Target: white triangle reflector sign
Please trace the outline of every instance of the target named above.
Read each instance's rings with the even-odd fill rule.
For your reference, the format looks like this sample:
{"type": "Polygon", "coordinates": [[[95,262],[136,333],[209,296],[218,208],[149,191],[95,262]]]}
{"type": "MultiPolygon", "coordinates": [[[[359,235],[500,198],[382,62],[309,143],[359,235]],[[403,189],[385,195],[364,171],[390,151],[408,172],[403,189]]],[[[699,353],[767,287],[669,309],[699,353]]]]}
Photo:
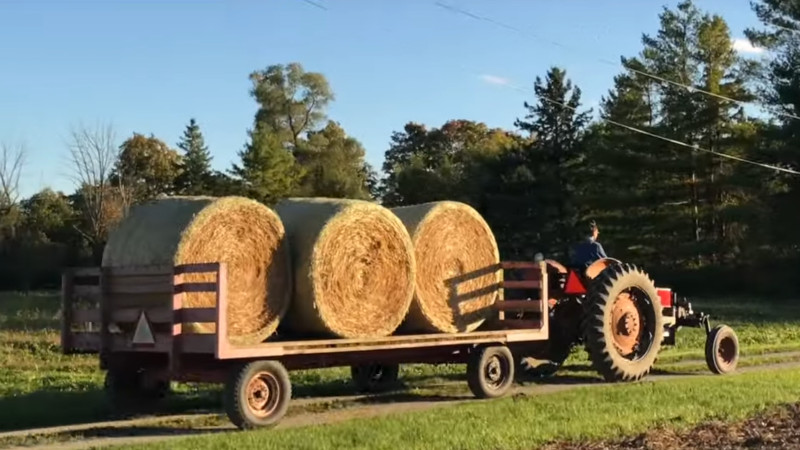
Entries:
{"type": "Polygon", "coordinates": [[[155,343],[154,337],[149,323],[146,318],[146,317],[143,311],[139,317],[136,329],[132,340],[132,344],[137,345],[154,345],[155,343]]]}

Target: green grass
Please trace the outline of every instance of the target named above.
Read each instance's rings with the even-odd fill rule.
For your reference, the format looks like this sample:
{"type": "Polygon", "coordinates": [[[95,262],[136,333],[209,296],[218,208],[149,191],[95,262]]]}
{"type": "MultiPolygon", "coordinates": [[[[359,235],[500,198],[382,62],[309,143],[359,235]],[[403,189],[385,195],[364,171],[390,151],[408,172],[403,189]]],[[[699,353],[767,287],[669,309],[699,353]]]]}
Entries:
{"type": "Polygon", "coordinates": [[[126,448],[167,448],[174,449],[237,448],[332,449],[338,448],[369,449],[396,449],[401,441],[403,449],[528,449],[555,440],[580,440],[605,438],[636,434],[666,423],[674,427],[687,427],[709,419],[738,420],[771,406],[797,401],[800,391],[800,369],[743,374],[727,377],[710,376],[653,383],[646,382],[630,385],[607,385],[540,396],[507,398],[482,402],[476,401],[451,407],[327,425],[281,430],[223,433],[126,448]]]}
{"type": "MultiPolygon", "coordinates": [[[[0,366],[0,431],[102,420],[124,417],[107,404],[102,389],[103,374],[99,369],[96,355],[61,355],[59,345],[59,301],[55,293],[38,293],[27,296],[11,293],[0,293],[0,366]]],[[[755,299],[733,299],[729,300],[702,300],[695,302],[695,309],[711,311],[715,323],[724,322],[734,326],[739,336],[743,356],[766,355],[779,351],[800,351],[800,305],[787,301],[772,301],[768,303],[755,299]]],[[[408,385],[410,394],[426,395],[439,390],[466,390],[463,381],[464,367],[460,365],[408,365],[402,367],[401,375],[408,385]],[[452,383],[456,379],[458,386],[442,388],[442,384],[452,383]]],[[[322,395],[347,395],[353,393],[347,368],[326,369],[292,372],[295,398],[322,395]]],[[[176,413],[199,410],[218,412],[220,407],[219,386],[175,384],[174,389],[179,395],[173,396],[158,409],[159,413],[176,413]]],[[[688,368],[676,364],[703,357],[704,333],[697,329],[682,329],[678,334],[678,346],[664,350],[656,367],[661,369],[684,372],[688,368]]],[[[587,372],[585,354],[579,350],[570,357],[565,373],[593,377],[595,373],[587,372]]],[[[704,370],[701,365],[693,370],[704,370]]]]}

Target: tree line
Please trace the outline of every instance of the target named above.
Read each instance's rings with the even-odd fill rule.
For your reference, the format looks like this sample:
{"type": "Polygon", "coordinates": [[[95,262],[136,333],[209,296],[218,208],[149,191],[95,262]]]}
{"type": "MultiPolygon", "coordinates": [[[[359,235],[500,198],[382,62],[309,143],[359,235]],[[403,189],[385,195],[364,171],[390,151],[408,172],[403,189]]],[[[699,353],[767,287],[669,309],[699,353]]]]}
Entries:
{"type": "Polygon", "coordinates": [[[74,127],[68,147],[77,188],[71,195],[46,189],[28,198],[18,199],[19,174],[24,163],[24,148],[3,144],[0,155],[0,288],[25,289],[56,286],[63,266],[99,263],[106,236],[133,205],[164,195],[243,195],[271,205],[288,196],[318,196],[375,200],[389,207],[452,199],[472,205],[485,217],[496,234],[503,259],[531,259],[536,252],[567,262],[571,245],[585,235],[587,219],[599,223],[602,242],[611,256],[645,266],[658,282],[700,294],[740,292],[782,295],[800,291],[797,274],[800,267],[800,176],[790,172],[800,167],[800,11],[789,2],[760,0],[751,5],[762,26],[747,30],[747,39],[770,53],[764,62],[743,58],[734,48],[730,30],[722,17],[700,10],[691,0],[685,0],[673,9],[663,8],[657,33],[642,35],[640,53],[621,57],[622,69],[595,111],[583,104],[581,90],[562,68],[554,67],[534,79],[531,99],[522,103],[519,117],[509,129],[492,128],[481,122],[455,119],[433,128],[411,121],[392,133],[380,173],[366,162],[363,145],[326,114],[336,95],[323,74],[307,71],[300,63],[276,64],[250,74],[251,95],[258,107],[237,160],[226,171],[211,170],[212,155],[196,120],[191,118],[175,148],[154,136],[136,133],[119,143],[112,126],[74,127]],[[764,105],[767,114],[750,114],[747,104],[764,105]]]}

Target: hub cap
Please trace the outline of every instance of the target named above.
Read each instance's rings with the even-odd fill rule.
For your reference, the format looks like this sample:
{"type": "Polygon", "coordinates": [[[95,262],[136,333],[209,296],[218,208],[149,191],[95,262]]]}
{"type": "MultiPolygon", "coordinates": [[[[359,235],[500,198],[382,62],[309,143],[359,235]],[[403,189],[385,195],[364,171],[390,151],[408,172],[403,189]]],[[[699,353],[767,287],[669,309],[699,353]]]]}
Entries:
{"type": "Polygon", "coordinates": [[[504,362],[499,358],[495,356],[486,364],[484,374],[487,382],[491,387],[496,389],[502,386],[505,380],[504,362]]]}
{"type": "Polygon", "coordinates": [[[276,377],[272,374],[268,372],[259,372],[252,377],[247,386],[247,405],[249,410],[255,415],[262,418],[267,417],[275,411],[278,405],[278,401],[280,394],[280,385],[276,377]]]}
{"type": "Polygon", "coordinates": [[[717,355],[718,363],[721,367],[726,368],[732,364],[735,357],[736,351],[736,347],[733,339],[729,337],[724,337],[719,343],[717,355]]]}
{"type": "Polygon", "coordinates": [[[639,341],[640,333],[640,314],[630,294],[624,291],[618,295],[613,306],[612,313],[612,329],[614,345],[621,355],[627,356],[633,353],[639,341]]]}

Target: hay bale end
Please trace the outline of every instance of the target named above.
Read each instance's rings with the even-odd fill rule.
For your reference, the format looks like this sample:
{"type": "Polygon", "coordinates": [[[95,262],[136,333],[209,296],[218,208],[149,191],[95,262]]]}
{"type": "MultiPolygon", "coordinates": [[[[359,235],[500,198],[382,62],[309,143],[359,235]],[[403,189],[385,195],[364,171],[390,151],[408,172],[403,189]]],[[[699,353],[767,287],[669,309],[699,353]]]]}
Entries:
{"type": "MultiPolygon", "coordinates": [[[[235,345],[261,342],[274,332],[289,305],[291,293],[291,270],[284,226],[277,214],[269,208],[253,200],[241,197],[176,196],[156,199],[133,207],[130,212],[110,235],[104,251],[102,266],[107,267],[135,267],[216,262],[226,263],[228,270],[228,305],[227,316],[229,341],[235,345]]],[[[187,293],[183,304],[191,307],[215,307],[214,293],[187,293]]],[[[185,275],[186,281],[214,282],[214,274],[185,275]]],[[[213,324],[207,325],[190,324],[185,328],[214,332],[213,324]]]]}
{"type": "Polygon", "coordinates": [[[287,228],[292,255],[293,271],[295,275],[295,295],[284,323],[291,332],[347,338],[381,337],[393,333],[403,320],[412,300],[416,265],[414,261],[412,244],[407,232],[400,220],[386,208],[371,202],[360,200],[317,198],[291,198],[281,202],[274,208],[287,228]]]}
{"type": "Polygon", "coordinates": [[[407,228],[413,242],[417,267],[414,300],[401,329],[416,332],[440,332],[453,333],[474,331],[493,313],[491,306],[498,298],[501,292],[498,285],[503,279],[503,273],[499,266],[499,252],[495,237],[487,223],[475,209],[464,203],[449,201],[442,201],[394,208],[392,212],[398,216],[407,228]]]}

